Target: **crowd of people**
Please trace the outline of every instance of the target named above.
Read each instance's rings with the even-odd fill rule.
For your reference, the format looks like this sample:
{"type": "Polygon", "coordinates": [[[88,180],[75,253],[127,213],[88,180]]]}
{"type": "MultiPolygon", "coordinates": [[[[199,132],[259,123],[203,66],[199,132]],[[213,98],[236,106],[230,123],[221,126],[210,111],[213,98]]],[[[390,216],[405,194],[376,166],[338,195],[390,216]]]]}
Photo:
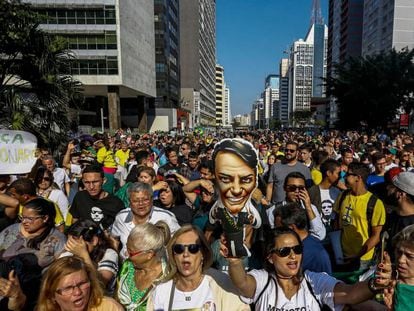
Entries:
{"type": "Polygon", "coordinates": [[[120,130],[113,136],[106,133],[83,135],[69,140],[64,150],[39,149],[36,163],[28,174],[0,175],[0,310],[7,310],[278,310],[393,310],[398,311],[411,310],[410,300],[414,293],[414,138],[405,132],[377,133],[328,131],[319,133],[293,130],[225,133],[191,133],[171,135],[159,133],[138,135],[120,130]]]}

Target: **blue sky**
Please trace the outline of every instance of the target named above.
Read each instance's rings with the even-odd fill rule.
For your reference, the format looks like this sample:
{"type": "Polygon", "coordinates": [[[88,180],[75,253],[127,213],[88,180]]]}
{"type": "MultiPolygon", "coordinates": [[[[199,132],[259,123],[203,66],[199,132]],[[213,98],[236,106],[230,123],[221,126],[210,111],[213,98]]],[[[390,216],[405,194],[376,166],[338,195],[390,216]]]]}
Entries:
{"type": "MultiPolygon", "coordinates": [[[[264,88],[264,80],[269,73],[279,73],[279,60],[287,55],[282,52],[288,49],[292,42],[305,36],[310,24],[312,0],[216,0],[216,13],[217,61],[224,67],[225,81],[229,85],[231,94],[231,110],[232,115],[250,112],[253,101],[259,97],[264,88]]],[[[327,25],[328,19],[327,12],[328,0],[320,0],[324,20],[327,25]]]]}

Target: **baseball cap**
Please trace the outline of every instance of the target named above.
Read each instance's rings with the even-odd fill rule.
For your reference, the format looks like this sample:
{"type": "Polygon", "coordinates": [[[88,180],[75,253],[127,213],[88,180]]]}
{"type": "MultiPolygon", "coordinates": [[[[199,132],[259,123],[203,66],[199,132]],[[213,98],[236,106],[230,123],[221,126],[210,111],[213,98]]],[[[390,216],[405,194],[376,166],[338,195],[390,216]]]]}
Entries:
{"type": "Polygon", "coordinates": [[[414,173],[412,172],[402,172],[396,176],[392,181],[394,185],[395,186],[401,190],[411,195],[414,195],[414,173]]]}

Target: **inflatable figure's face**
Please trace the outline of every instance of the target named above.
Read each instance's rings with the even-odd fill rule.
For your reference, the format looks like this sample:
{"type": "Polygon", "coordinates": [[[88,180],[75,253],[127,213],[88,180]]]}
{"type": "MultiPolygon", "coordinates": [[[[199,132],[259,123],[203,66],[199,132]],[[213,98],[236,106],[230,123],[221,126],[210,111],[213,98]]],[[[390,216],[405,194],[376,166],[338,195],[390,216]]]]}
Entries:
{"type": "Polygon", "coordinates": [[[215,176],[221,200],[225,207],[229,210],[231,214],[236,214],[241,211],[249,199],[252,192],[256,187],[256,171],[250,167],[239,157],[233,153],[224,151],[220,151],[215,158],[215,176]]]}

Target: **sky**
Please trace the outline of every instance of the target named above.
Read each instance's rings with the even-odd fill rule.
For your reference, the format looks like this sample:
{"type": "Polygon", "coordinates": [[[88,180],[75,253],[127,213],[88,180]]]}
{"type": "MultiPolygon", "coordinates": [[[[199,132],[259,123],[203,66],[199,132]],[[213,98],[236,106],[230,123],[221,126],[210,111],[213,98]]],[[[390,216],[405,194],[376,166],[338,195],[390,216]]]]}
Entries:
{"type": "MultiPolygon", "coordinates": [[[[264,90],[264,82],[267,74],[279,74],[279,63],[280,59],[288,56],[282,52],[287,51],[292,43],[299,39],[304,38],[309,28],[312,10],[312,0],[216,0],[216,40],[217,62],[224,67],[224,76],[226,83],[230,88],[231,110],[231,115],[249,113],[254,102],[264,90]]],[[[327,25],[328,0],[320,0],[322,15],[327,25]]]]}

